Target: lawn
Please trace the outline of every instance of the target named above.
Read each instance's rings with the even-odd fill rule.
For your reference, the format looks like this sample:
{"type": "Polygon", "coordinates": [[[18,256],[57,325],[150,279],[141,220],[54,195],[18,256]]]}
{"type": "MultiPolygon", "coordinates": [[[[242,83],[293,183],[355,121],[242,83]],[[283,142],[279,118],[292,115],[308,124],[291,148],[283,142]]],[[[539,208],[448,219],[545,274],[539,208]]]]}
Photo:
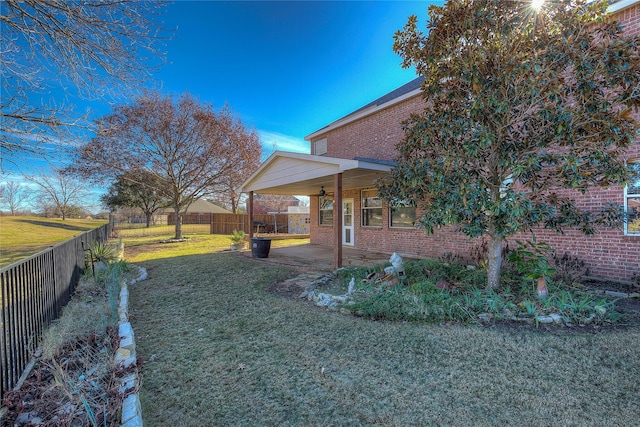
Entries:
{"type": "Polygon", "coordinates": [[[284,297],[272,290],[284,279],[299,273],[286,268],[265,264],[236,253],[220,251],[229,246],[219,236],[199,236],[191,242],[162,244],[155,242],[125,242],[127,260],[148,268],[149,278],[131,287],[130,307],[139,355],[144,359],[141,396],[144,422],[151,426],[252,425],[329,425],[476,425],[635,425],[640,416],[637,398],[640,393],[640,332],[639,328],[537,329],[532,326],[479,326],[376,321],[317,308],[305,300],[284,297]]]}
{"type": "Polygon", "coordinates": [[[106,223],[106,221],[75,219],[68,219],[64,220],[44,218],[32,216],[0,216],[0,267],[5,266],[43,250],[50,246],[73,237],[85,231],[94,229],[106,223]]]}

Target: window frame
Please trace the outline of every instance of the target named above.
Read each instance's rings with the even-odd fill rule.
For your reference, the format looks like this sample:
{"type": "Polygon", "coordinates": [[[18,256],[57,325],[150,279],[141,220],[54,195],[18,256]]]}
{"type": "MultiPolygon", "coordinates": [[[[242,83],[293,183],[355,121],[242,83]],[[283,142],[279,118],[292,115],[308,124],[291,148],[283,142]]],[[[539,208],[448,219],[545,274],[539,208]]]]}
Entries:
{"type": "MultiPolygon", "coordinates": [[[[637,200],[640,204],[640,159],[634,159],[628,162],[635,169],[637,169],[639,176],[636,182],[637,185],[633,185],[632,188],[634,188],[635,193],[629,193],[629,185],[624,185],[624,211],[625,215],[624,230],[624,235],[629,236],[640,236],[640,226],[638,231],[629,231],[629,222],[627,217],[629,206],[629,200],[632,199],[637,200]]],[[[636,221],[640,221],[640,207],[636,209],[637,215],[636,221]]]]}
{"type": "Polygon", "coordinates": [[[318,196],[318,225],[326,227],[333,226],[333,212],[334,214],[333,206],[334,202],[332,197],[326,196],[318,196]],[[330,212],[329,219],[330,219],[329,223],[324,223],[323,220],[326,214],[324,216],[322,212],[330,212]],[[332,207],[330,208],[326,208],[326,203],[332,207]],[[323,210],[323,201],[325,201],[325,206],[323,210]]]}
{"type": "Polygon", "coordinates": [[[379,193],[377,189],[363,189],[360,194],[361,198],[361,203],[360,207],[361,215],[361,226],[368,228],[383,228],[383,206],[382,201],[379,196],[379,193]],[[370,221],[371,217],[372,219],[371,213],[375,211],[379,211],[380,219],[380,225],[375,225],[365,224],[366,219],[370,221]],[[367,202],[365,200],[365,193],[368,192],[375,192],[375,196],[373,198],[372,196],[366,197],[367,200],[377,200],[377,204],[372,206],[367,206],[367,202]]]}
{"type": "Polygon", "coordinates": [[[319,156],[325,156],[327,155],[328,147],[327,138],[323,138],[312,142],[314,143],[313,144],[313,154],[319,156]]]}
{"type": "Polygon", "coordinates": [[[400,201],[396,202],[389,202],[389,228],[402,229],[415,229],[417,221],[417,207],[411,203],[404,201],[400,201]],[[413,221],[411,225],[394,225],[393,220],[394,214],[398,208],[403,209],[413,209],[413,221]]]}

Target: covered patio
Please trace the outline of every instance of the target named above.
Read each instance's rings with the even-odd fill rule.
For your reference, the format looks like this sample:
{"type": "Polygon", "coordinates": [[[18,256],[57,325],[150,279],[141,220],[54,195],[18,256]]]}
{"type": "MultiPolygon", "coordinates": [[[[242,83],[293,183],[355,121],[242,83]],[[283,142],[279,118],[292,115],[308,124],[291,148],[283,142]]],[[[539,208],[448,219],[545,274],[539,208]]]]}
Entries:
{"type": "MultiPolygon", "coordinates": [[[[334,253],[334,248],[329,246],[306,243],[305,244],[282,247],[271,248],[267,258],[257,258],[257,260],[268,263],[282,265],[297,267],[303,267],[323,272],[325,271],[329,272],[335,269],[333,257],[334,253]]],[[[344,247],[342,253],[342,266],[347,267],[351,266],[364,267],[369,267],[387,262],[392,254],[378,252],[374,252],[348,247],[344,247]]],[[[252,257],[251,250],[243,252],[248,257],[252,257]]]]}
{"type": "MultiPolygon", "coordinates": [[[[342,197],[345,190],[369,187],[392,169],[393,162],[362,158],[346,159],[314,155],[276,151],[263,163],[259,169],[246,180],[242,187],[241,191],[249,196],[247,209],[249,213],[251,223],[253,223],[253,194],[305,195],[314,196],[325,194],[333,194],[333,248],[328,248],[333,250],[333,268],[337,269],[343,266],[343,248],[342,197]]],[[[254,237],[252,232],[249,237],[254,237]]]]}

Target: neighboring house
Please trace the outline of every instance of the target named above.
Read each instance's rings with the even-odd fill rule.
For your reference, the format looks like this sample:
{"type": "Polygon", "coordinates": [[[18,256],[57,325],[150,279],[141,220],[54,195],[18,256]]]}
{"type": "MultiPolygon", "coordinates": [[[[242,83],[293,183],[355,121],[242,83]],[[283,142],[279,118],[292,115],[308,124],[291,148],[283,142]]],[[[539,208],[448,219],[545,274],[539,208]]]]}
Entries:
{"type": "Polygon", "coordinates": [[[256,194],[254,197],[254,214],[284,213],[287,213],[290,206],[295,207],[300,206],[300,200],[294,196],[288,195],[257,194],[256,194]]]}
{"type": "MultiPolygon", "coordinates": [[[[375,181],[390,170],[397,156],[396,145],[404,136],[400,124],[412,112],[422,111],[423,105],[420,88],[422,78],[418,78],[306,137],[311,145],[311,155],[276,151],[244,184],[242,191],[250,194],[250,204],[254,194],[310,195],[310,232],[311,244],[333,245],[336,268],[342,265],[342,245],[348,245],[363,249],[437,258],[446,254],[456,254],[468,259],[481,250],[482,238],[471,241],[452,227],[436,230],[435,234],[427,236],[424,231],[412,226],[417,214],[413,208],[392,209],[378,198],[375,181]]],[[[611,201],[622,206],[637,220],[619,229],[600,229],[594,236],[585,236],[577,230],[566,230],[562,235],[546,230],[535,231],[539,240],[547,241],[561,255],[565,252],[584,261],[592,276],[611,279],[630,280],[640,273],[640,201],[640,186],[593,189],[577,198],[582,205],[597,207],[611,201]]],[[[640,35],[640,0],[624,0],[612,4],[609,9],[630,34],[640,35]]],[[[627,161],[640,164],[640,138],[627,154],[627,161]]],[[[522,234],[516,238],[527,238],[522,234]]]]}
{"type": "MultiPolygon", "coordinates": [[[[232,212],[218,205],[203,199],[200,199],[193,202],[182,216],[182,224],[208,224],[211,222],[211,218],[210,214],[231,214],[232,212]]],[[[166,223],[170,225],[175,224],[175,213],[173,208],[169,207],[158,213],[158,216],[164,216],[167,218],[166,223]]]]}

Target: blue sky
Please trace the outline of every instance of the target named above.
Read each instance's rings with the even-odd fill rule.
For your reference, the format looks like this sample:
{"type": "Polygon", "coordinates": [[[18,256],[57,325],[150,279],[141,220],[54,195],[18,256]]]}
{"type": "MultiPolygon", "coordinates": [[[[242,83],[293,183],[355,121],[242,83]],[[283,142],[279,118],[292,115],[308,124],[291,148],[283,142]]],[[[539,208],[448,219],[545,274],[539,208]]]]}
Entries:
{"type": "Polygon", "coordinates": [[[304,1],[270,2],[177,1],[170,5],[164,18],[165,28],[176,28],[175,36],[167,45],[167,63],[155,78],[162,82],[162,91],[175,94],[188,92],[220,108],[226,101],[247,125],[258,130],[267,151],[275,144],[281,150],[308,152],[308,144],[302,139],[307,135],[416,77],[415,71],[401,69],[399,57],[392,50],[393,34],[404,26],[409,15],[416,14],[425,25],[428,5],[434,2],[420,1],[331,1],[309,2],[304,1]]]}
{"type": "MultiPolygon", "coordinates": [[[[163,93],[175,95],[188,92],[218,109],[227,103],[249,128],[255,129],[260,135],[266,156],[274,149],[309,153],[309,146],[304,137],[415,78],[415,71],[402,69],[399,58],[392,50],[393,34],[404,26],[411,14],[418,15],[422,29],[426,24],[429,4],[443,4],[443,0],[431,1],[197,1],[175,0],[161,17],[165,29],[174,31],[173,38],[166,43],[166,63],[153,78],[151,83],[163,93]]],[[[107,102],[84,102],[72,99],[81,115],[90,107],[90,116],[96,118],[109,113],[112,109],[107,102]]],[[[17,169],[37,174],[48,168],[37,158],[17,169]]],[[[1,183],[11,180],[23,181],[11,164],[6,164],[7,169],[1,183]]],[[[65,166],[56,161],[55,166],[65,166]]]]}

